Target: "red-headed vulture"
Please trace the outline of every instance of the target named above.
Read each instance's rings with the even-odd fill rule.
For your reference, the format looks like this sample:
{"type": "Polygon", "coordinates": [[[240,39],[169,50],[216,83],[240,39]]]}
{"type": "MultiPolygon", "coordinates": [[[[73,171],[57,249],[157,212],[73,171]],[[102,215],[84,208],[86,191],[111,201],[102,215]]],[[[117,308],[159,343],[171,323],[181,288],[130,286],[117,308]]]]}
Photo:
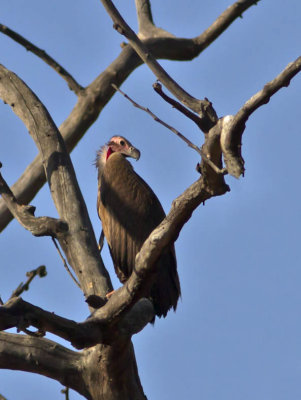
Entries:
{"type": "MultiPolygon", "coordinates": [[[[138,160],[141,152],[133,146],[128,140],[120,136],[113,136],[108,143],[97,152],[96,166],[98,170],[98,196],[97,205],[98,213],[102,223],[102,228],[108,244],[116,273],[121,283],[125,283],[130,276],[134,268],[136,255],[149,235],[160,223],[165,217],[164,211],[157,197],[148,185],[134,170],[127,157],[131,157],[138,160]]],[[[155,275],[147,294],[153,303],[156,315],[165,317],[170,308],[176,309],[180,293],[180,289],[174,245],[170,245],[161,255],[156,264],[155,275]]]]}

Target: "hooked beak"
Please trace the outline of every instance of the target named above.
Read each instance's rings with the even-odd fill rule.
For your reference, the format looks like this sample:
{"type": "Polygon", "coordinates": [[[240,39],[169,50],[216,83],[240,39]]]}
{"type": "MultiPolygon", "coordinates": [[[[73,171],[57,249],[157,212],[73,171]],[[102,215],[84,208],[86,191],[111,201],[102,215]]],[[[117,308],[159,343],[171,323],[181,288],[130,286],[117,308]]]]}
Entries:
{"type": "Polygon", "coordinates": [[[136,148],[132,146],[131,148],[130,146],[129,153],[128,155],[136,160],[139,160],[140,156],[140,151],[136,148]]]}

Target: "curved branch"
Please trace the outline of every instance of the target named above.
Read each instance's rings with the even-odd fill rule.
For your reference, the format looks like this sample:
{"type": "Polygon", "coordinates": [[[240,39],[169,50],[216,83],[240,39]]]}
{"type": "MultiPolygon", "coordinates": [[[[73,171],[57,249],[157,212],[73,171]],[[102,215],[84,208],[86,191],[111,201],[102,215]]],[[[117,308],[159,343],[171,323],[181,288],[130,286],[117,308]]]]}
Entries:
{"type": "Polygon", "coordinates": [[[78,96],[84,88],[76,82],[76,80],[59,64],[50,56],[43,50],[33,44],[22,36],[17,33],[6,26],[0,23],[0,31],[21,45],[26,48],[26,50],[31,52],[37,56],[45,62],[59,74],[67,83],[70,89],[75,92],[78,96]]]}
{"type": "Polygon", "coordinates": [[[226,30],[236,19],[242,16],[242,13],[252,6],[257,4],[260,0],[238,0],[233,4],[226,9],[213,23],[210,27],[205,30],[202,34],[193,39],[195,43],[198,48],[199,52],[203,51],[206,48],[226,30]]]}
{"type": "Polygon", "coordinates": [[[292,78],[301,71],[301,56],[288,65],[276,78],[269,82],[258,92],[249,99],[242,107],[235,116],[229,116],[225,117],[221,137],[221,143],[225,162],[228,172],[232,175],[237,178],[244,172],[244,162],[241,156],[241,145],[242,135],[244,131],[246,122],[253,112],[257,110],[261,106],[268,103],[271,97],[282,88],[288,86],[292,78]]]}
{"type": "Polygon", "coordinates": [[[80,353],[75,352],[47,339],[36,338],[18,334],[5,333],[0,332],[0,369],[7,369],[18,370],[36,373],[56,380],[80,393],[84,396],[88,395],[80,370],[80,364],[83,357],[80,353]]]}
{"type": "Polygon", "coordinates": [[[74,170],[63,140],[48,112],[36,96],[20,78],[0,65],[0,97],[11,106],[16,115],[23,121],[39,149],[54,202],[60,216],[68,225],[68,231],[57,236],[70,264],[77,275],[85,295],[97,294],[104,297],[112,288],[109,276],[100,258],[94,233],[84,200],[77,182],[74,170]]]}

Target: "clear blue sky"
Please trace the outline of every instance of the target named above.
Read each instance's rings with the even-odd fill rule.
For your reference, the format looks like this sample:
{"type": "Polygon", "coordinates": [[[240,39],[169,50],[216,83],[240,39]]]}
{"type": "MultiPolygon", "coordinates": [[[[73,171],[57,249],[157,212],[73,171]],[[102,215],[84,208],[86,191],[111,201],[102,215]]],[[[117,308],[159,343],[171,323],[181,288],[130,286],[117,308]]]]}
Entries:
{"type": "MultiPolygon", "coordinates": [[[[300,235],[300,156],[301,142],[300,119],[301,76],[296,76],[288,88],[283,89],[250,118],[243,139],[243,153],[246,163],[246,177],[239,180],[227,177],[232,192],[220,198],[215,198],[198,209],[184,228],[176,244],[179,271],[183,295],[177,313],[148,327],[134,339],[140,375],[148,400],[190,399],[211,400],[296,400],[301,398],[301,329],[300,306],[301,302],[300,235]]],[[[211,100],[219,116],[235,113],[244,102],[300,55],[301,21],[301,1],[262,0],[235,23],[199,57],[192,62],[161,62],[172,77],[194,96],[211,100]]],[[[96,171],[92,164],[97,149],[115,133],[125,135],[141,150],[142,156],[134,169],[153,187],[167,212],[173,199],[198,178],[195,168],[199,156],[175,136],[117,94],[71,155],[97,236],[101,229],[96,212],[96,171]]],[[[123,38],[112,29],[112,23],[99,1],[68,0],[60,1],[17,0],[1,2],[1,21],[53,55],[83,85],[89,84],[119,53],[123,38]]],[[[63,316],[82,322],[89,312],[81,293],[69,278],[49,238],[34,238],[14,220],[0,237],[1,269],[0,294],[5,301],[28,271],[42,264],[47,266],[48,276],[33,283],[30,291],[24,294],[24,299],[63,316]]],[[[61,125],[77,100],[59,76],[41,61],[5,36],[0,35],[1,63],[18,74],[35,92],[45,104],[57,125],[61,125]]],[[[231,0],[207,1],[154,0],[152,4],[155,23],[179,36],[190,37],[198,35],[230,4],[231,0]]],[[[35,146],[22,124],[6,105],[0,104],[1,132],[0,160],[3,164],[2,174],[11,185],[37,153],[35,146]]],[[[202,144],[202,136],[195,126],[174,111],[154,93],[151,86],[156,79],[144,65],[134,72],[122,87],[126,92],[190,138],[196,144],[202,144]]],[[[39,376],[0,370],[0,393],[10,400],[63,399],[58,383],[39,376]]],[[[46,185],[32,202],[37,208],[37,215],[57,216],[46,185]]],[[[115,2],[132,27],[136,29],[134,2],[119,1],[115,2]]],[[[111,261],[106,248],[103,254],[105,264],[113,274],[111,261]]],[[[74,392],[70,393],[71,400],[81,398],[74,392]]]]}

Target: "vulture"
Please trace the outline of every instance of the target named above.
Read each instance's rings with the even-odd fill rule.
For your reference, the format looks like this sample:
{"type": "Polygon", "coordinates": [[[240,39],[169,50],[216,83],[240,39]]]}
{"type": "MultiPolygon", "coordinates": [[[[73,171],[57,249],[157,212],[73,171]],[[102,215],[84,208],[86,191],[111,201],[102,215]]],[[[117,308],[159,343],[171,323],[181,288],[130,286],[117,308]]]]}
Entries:
{"type": "MultiPolygon", "coordinates": [[[[96,165],[98,172],[98,189],[97,208],[99,217],[102,223],[103,233],[108,243],[116,274],[123,285],[130,276],[135,266],[135,259],[136,255],[149,235],[160,223],[165,217],[164,211],[157,197],[149,186],[134,170],[127,157],[135,158],[137,161],[140,157],[140,151],[133,146],[128,140],[121,136],[113,136],[108,143],[97,152],[96,165]]],[[[173,244],[165,249],[156,263],[155,274],[149,285],[146,295],[153,303],[155,312],[158,317],[165,317],[171,308],[176,309],[178,300],[181,293],[174,246],[173,244]]]]}

